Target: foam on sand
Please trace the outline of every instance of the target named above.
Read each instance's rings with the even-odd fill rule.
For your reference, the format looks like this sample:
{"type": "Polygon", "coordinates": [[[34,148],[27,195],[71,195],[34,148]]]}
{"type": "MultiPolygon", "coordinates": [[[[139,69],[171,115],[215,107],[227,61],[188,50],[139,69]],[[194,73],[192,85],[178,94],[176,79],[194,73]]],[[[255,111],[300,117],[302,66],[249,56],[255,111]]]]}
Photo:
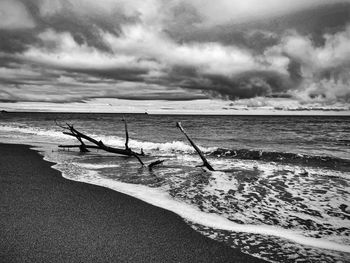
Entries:
{"type": "Polygon", "coordinates": [[[164,191],[160,189],[150,188],[146,186],[124,183],[109,179],[100,177],[97,171],[90,171],[87,177],[73,177],[66,173],[63,173],[63,176],[68,179],[73,180],[80,181],[101,186],[112,189],[117,191],[137,198],[155,206],[171,211],[192,222],[216,229],[238,232],[244,232],[277,237],[289,240],[293,242],[308,246],[324,249],[332,250],[341,252],[350,253],[350,246],[345,245],[330,241],[311,237],[306,237],[296,232],[291,231],[278,227],[263,225],[253,225],[247,224],[243,225],[235,223],[221,216],[214,214],[202,212],[199,209],[184,203],[174,200],[164,191]]]}
{"type": "Polygon", "coordinates": [[[96,164],[80,163],[74,163],[72,164],[77,165],[83,168],[85,168],[95,170],[107,168],[117,168],[121,166],[117,164],[96,164]]]}

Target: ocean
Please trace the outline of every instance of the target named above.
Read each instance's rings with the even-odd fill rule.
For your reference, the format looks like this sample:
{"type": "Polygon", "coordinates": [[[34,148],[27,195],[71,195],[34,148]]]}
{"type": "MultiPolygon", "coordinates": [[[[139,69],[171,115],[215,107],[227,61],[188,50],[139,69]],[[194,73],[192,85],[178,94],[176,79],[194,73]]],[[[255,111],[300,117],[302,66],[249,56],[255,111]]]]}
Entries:
{"type": "Polygon", "coordinates": [[[0,113],[0,142],[9,143],[29,144],[39,151],[45,159],[56,163],[55,167],[67,179],[99,185],[124,193],[159,207],[172,211],[180,216],[192,227],[204,235],[233,247],[238,247],[244,252],[274,262],[350,262],[350,117],[272,116],[213,116],[77,113],[0,113]],[[62,144],[77,144],[75,139],[62,133],[63,129],[54,124],[56,119],[59,124],[71,123],[78,130],[113,147],[124,148],[125,136],[123,117],[127,119],[130,139],[129,146],[138,153],[142,148],[146,155],[140,158],[147,164],[160,159],[166,161],[150,170],[140,165],[136,158],[121,156],[94,149],[87,153],[81,153],[76,149],[67,150],[57,147],[62,144]],[[201,160],[182,133],[176,127],[177,120],[181,122],[187,133],[200,148],[216,171],[211,172],[201,166],[201,160]]]}

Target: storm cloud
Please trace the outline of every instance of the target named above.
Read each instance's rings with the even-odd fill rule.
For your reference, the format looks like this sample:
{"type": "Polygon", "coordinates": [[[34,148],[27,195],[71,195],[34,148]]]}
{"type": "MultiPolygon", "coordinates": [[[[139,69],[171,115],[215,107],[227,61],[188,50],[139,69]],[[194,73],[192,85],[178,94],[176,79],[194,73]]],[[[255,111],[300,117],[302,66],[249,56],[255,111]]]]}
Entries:
{"type": "Polygon", "coordinates": [[[0,0],[0,58],[0,101],[50,101],[57,102],[84,101],[93,98],[105,98],[177,100],[203,99],[212,97],[231,100],[255,98],[293,97],[303,103],[318,101],[326,103],[349,102],[350,64],[350,0],[326,0],[290,1],[270,0],[262,2],[258,0],[220,0],[215,2],[196,0],[189,1],[179,0],[170,1],[156,0],[141,1],[113,0],[94,1],[90,0],[0,0]]]}

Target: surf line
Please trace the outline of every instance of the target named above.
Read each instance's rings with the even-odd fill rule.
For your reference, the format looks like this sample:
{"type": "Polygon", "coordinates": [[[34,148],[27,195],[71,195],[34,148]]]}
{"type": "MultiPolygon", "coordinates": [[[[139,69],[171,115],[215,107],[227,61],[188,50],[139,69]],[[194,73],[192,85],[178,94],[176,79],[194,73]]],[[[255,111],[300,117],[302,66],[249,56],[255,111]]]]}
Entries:
{"type": "Polygon", "coordinates": [[[88,179],[83,177],[78,179],[63,173],[63,177],[70,180],[83,182],[100,186],[105,187],[136,198],[153,205],[175,213],[185,219],[198,224],[216,229],[236,232],[240,232],[272,236],[284,239],[303,245],[316,248],[337,251],[346,253],[350,253],[350,246],[326,240],[322,240],[317,238],[307,237],[289,230],[278,227],[263,225],[243,225],[235,223],[221,216],[200,211],[199,209],[173,199],[165,192],[153,188],[151,189],[142,185],[137,185],[120,182],[107,178],[102,178],[96,170],[93,177],[90,171],[88,179]]]}

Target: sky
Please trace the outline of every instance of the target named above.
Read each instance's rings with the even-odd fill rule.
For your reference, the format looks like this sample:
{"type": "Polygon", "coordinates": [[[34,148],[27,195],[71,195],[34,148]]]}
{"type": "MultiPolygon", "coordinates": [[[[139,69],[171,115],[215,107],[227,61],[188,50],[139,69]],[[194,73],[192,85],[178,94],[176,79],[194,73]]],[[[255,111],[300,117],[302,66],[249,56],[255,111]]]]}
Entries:
{"type": "Polygon", "coordinates": [[[71,109],[75,111],[144,111],[150,108],[155,111],[207,111],[232,113],[249,110],[294,112],[299,111],[350,111],[350,0],[206,0],[0,0],[0,108],[12,110],[53,110],[71,109]]]}

